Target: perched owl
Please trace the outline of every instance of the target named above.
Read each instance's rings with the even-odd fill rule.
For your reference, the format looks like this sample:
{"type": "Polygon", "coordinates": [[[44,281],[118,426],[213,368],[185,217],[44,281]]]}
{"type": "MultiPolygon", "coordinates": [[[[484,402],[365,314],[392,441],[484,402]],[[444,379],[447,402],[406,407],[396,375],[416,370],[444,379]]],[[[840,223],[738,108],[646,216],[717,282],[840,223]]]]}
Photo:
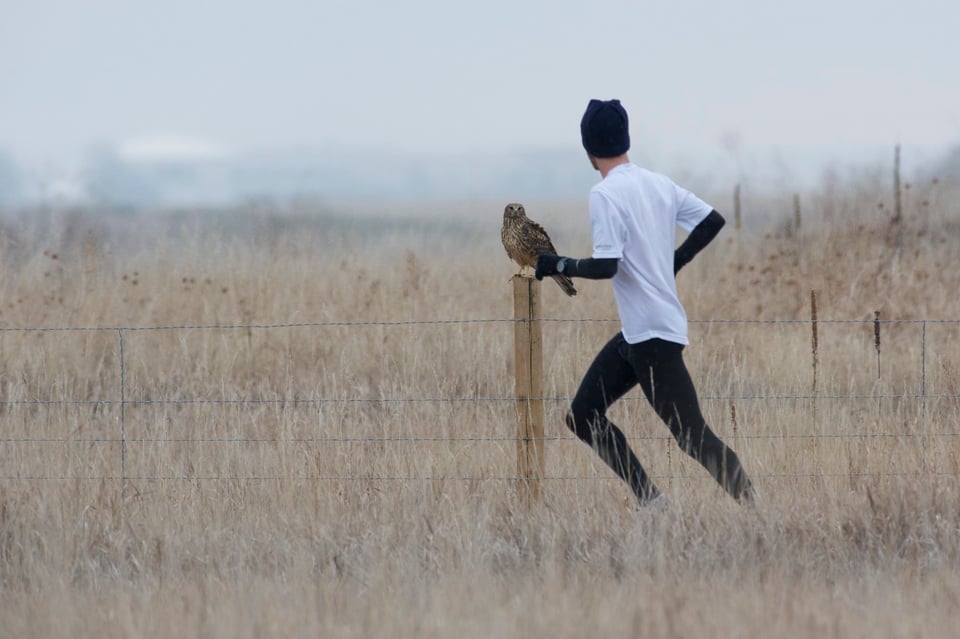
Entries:
{"type": "MultiPolygon", "coordinates": [[[[527,267],[535,269],[538,256],[543,254],[558,255],[545,230],[538,224],[527,217],[522,204],[510,203],[505,207],[501,232],[502,243],[509,257],[519,264],[521,268],[518,274],[522,274],[527,267]]],[[[576,290],[572,281],[567,275],[557,274],[551,276],[568,296],[576,296],[576,290]]]]}

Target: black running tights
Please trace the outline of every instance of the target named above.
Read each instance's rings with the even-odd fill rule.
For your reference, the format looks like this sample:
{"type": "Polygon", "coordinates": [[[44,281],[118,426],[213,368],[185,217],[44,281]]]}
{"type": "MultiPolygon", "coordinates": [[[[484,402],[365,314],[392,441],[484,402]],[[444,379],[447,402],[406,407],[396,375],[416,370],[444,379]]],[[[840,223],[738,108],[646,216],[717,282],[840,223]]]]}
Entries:
{"type": "Polygon", "coordinates": [[[700,410],[695,388],[682,358],[683,345],[659,339],[629,345],[620,332],[601,349],[583,378],[565,422],[580,439],[594,448],[599,455],[630,487],[642,505],[659,496],[659,492],[642,467],[619,428],[606,417],[607,408],[638,384],[660,418],[666,423],[681,449],[701,463],[726,491],[736,499],[748,499],[752,493],[750,482],[737,457],[709,428],[700,410]]]}

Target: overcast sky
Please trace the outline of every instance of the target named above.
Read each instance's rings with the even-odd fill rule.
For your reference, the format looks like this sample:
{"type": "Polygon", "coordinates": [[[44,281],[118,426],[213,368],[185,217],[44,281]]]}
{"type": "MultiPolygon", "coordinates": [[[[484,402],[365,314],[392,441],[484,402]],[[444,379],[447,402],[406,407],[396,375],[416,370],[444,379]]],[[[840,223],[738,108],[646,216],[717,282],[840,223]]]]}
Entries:
{"type": "Polygon", "coordinates": [[[0,0],[0,147],[35,162],[80,156],[93,145],[120,145],[134,153],[165,143],[198,153],[310,147],[421,153],[518,149],[579,149],[579,118],[590,97],[620,97],[630,113],[634,147],[653,155],[710,149],[891,147],[895,142],[937,149],[960,143],[960,4],[953,0],[872,0],[592,2],[497,0],[458,2],[454,0],[354,1],[328,0],[0,0]]]}

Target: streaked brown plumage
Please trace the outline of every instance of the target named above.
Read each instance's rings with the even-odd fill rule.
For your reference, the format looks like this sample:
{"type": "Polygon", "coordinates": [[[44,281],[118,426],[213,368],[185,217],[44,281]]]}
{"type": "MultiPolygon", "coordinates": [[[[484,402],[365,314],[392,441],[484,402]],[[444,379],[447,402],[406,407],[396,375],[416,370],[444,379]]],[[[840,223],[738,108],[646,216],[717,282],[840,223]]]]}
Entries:
{"type": "MultiPolygon", "coordinates": [[[[527,217],[522,204],[516,203],[511,203],[506,205],[503,216],[503,225],[501,231],[502,243],[509,257],[519,264],[521,268],[518,274],[522,274],[526,268],[536,269],[537,259],[540,254],[557,255],[555,248],[545,230],[538,224],[527,217]]],[[[551,276],[568,296],[574,296],[577,292],[571,279],[567,275],[557,274],[551,276]]]]}

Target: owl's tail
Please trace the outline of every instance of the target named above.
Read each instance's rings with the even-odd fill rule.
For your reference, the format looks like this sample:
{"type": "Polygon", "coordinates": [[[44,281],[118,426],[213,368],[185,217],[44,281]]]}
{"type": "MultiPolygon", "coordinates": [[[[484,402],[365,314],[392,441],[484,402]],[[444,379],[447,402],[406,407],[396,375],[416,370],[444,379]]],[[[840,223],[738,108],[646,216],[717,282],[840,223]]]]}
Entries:
{"type": "Polygon", "coordinates": [[[551,276],[568,296],[575,296],[577,292],[571,278],[562,274],[557,274],[551,276]]]}

